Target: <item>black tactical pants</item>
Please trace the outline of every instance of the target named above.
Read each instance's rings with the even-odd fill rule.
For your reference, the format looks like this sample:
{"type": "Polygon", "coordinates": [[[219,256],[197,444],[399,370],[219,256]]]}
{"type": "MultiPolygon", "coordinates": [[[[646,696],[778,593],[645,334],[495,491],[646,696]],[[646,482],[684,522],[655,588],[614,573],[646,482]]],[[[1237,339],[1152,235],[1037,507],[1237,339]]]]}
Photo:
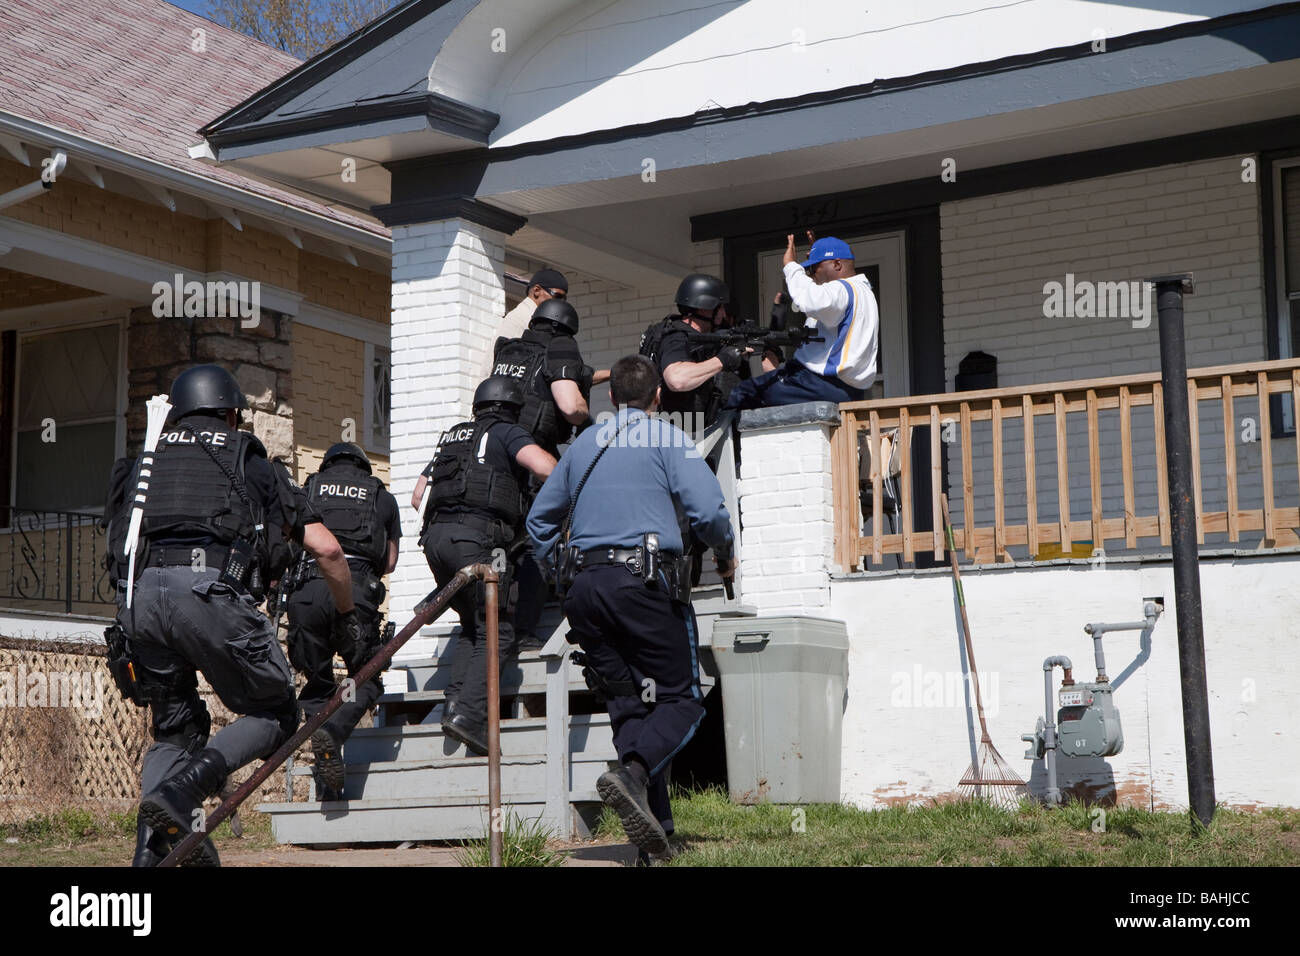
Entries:
{"type": "Polygon", "coordinates": [[[192,728],[208,726],[207,710],[197,691],[196,671],[201,671],[223,704],[241,716],[212,737],[207,745],[221,753],[231,772],[256,759],[269,756],[296,728],[297,715],[290,669],[268,618],[256,610],[252,598],[218,581],[218,568],[196,571],[187,566],[145,567],[135,584],[132,611],[125,608],[123,590],[119,591],[119,618],[139,659],[141,684],[167,688],[151,706],[154,743],[145,755],[141,779],[146,793],[181,766],[196,749],[177,742],[192,728]]]}
{"type": "MultiPolygon", "coordinates": [[[[371,658],[380,645],[378,631],[380,616],[376,607],[364,599],[364,585],[369,573],[353,569],[353,595],[367,647],[359,649],[341,645],[334,636],[335,604],[327,582],[317,576],[303,583],[287,600],[286,609],[289,622],[288,636],[289,658],[294,667],[308,679],[298,698],[305,720],[321,710],[337,690],[333,664],[336,653],[344,660],[350,678],[371,658]]],[[[325,724],[340,742],[346,740],[364,715],[383,692],[382,678],[377,676],[364,685],[352,688],[352,700],[343,704],[325,724]]]]}
{"type": "MultiPolygon", "coordinates": [[[[475,722],[485,721],[487,716],[486,683],[486,588],[484,582],[477,581],[459,591],[450,604],[459,616],[461,627],[460,641],[453,660],[451,680],[447,689],[448,700],[455,700],[456,710],[475,722]]],[[[423,539],[425,554],[438,586],[442,587],[463,567],[477,563],[492,564],[497,550],[505,547],[507,540],[504,535],[495,534],[474,526],[437,521],[430,525],[423,539]]],[[[503,668],[515,651],[515,633],[513,629],[509,597],[512,570],[507,562],[498,559],[499,574],[498,595],[498,667],[503,668]]]]}
{"type": "Polygon", "coordinates": [[[691,739],[705,713],[699,684],[697,627],[692,606],[669,597],[666,579],[653,587],[621,565],[590,568],[578,573],[566,596],[563,608],[569,623],[569,641],[579,643],[591,666],[607,681],[629,683],[634,693],[612,697],[606,704],[611,720],[615,748],[622,762],[635,755],[650,769],[649,806],[669,834],[673,829],[665,775],[672,758],[691,739]]]}

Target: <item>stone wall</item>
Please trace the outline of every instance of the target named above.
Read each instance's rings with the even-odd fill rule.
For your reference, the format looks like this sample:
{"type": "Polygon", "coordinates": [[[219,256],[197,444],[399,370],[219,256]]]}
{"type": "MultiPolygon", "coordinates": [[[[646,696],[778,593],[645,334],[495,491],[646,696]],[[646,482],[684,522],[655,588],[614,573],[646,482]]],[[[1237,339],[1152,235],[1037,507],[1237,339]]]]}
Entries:
{"type": "Polygon", "coordinates": [[[145,403],[150,396],[168,392],[174,379],[184,368],[201,363],[215,363],[232,371],[246,395],[250,406],[242,417],[266,446],[269,457],[293,461],[292,321],[286,316],[262,309],[258,325],[245,329],[238,318],[157,318],[147,306],[130,312],[127,345],[128,385],[127,454],[137,454],[143,441],[147,418],[145,403]]]}

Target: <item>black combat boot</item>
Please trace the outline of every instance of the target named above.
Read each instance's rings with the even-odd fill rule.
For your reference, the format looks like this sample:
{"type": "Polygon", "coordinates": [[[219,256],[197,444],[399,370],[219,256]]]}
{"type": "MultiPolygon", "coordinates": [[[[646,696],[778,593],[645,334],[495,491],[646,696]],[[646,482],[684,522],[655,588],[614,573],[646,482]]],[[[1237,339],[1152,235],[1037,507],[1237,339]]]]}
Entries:
{"type": "Polygon", "coordinates": [[[602,774],[597,781],[597,791],[603,802],[617,812],[630,841],[650,858],[666,853],[668,842],[664,829],[649,808],[643,769],[639,773],[625,765],[602,774]]]}
{"type": "Polygon", "coordinates": [[[137,817],[137,842],[131,866],[135,868],[155,867],[163,860],[169,851],[169,843],[156,833],[144,822],[143,818],[137,817]]]}
{"type": "MultiPolygon", "coordinates": [[[[200,752],[178,772],[162,782],[157,789],[142,798],[138,816],[174,848],[204,819],[195,815],[207,797],[217,793],[228,775],[226,760],[217,750],[206,748],[200,752]]],[[[181,865],[219,866],[215,846],[206,838],[186,860],[181,861],[181,865]]]]}
{"type": "Polygon", "coordinates": [[[315,771],[317,778],[322,802],[336,801],[343,799],[346,774],[345,767],[341,755],[341,748],[333,730],[324,725],[311,736],[311,748],[315,757],[315,771]]]}

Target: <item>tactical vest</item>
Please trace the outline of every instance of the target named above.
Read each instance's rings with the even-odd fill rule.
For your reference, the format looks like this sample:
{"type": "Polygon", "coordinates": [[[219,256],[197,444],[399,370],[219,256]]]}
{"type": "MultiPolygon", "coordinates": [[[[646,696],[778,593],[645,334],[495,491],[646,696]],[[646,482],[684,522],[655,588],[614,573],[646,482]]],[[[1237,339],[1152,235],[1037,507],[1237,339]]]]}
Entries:
{"type": "Polygon", "coordinates": [[[305,488],[311,504],[327,528],[333,533],[347,553],[368,559],[374,568],[382,573],[386,569],[388,544],[386,529],[378,517],[378,500],[385,486],[380,479],[351,464],[341,462],[309,477],[305,488]]]}
{"type": "Polygon", "coordinates": [[[494,418],[483,420],[462,422],[443,432],[430,478],[430,492],[426,512],[426,521],[431,520],[439,513],[467,512],[489,515],[515,527],[523,514],[523,490],[512,472],[494,469],[487,461],[487,446],[490,428],[502,420],[494,418]]]}
{"type": "MultiPolygon", "coordinates": [[[[199,423],[181,422],[167,428],[161,436],[155,456],[141,528],[142,538],[210,539],[218,544],[229,544],[238,537],[252,543],[259,539],[254,527],[264,516],[256,515],[235,489],[232,477],[243,483],[246,457],[250,453],[265,456],[264,448],[255,437],[210,420],[199,423]],[[202,440],[214,454],[217,461],[195,443],[202,440]]],[[[126,503],[128,508],[134,504],[130,495],[126,503]]]]}
{"type": "MultiPolygon", "coordinates": [[[[660,408],[662,412],[680,415],[702,416],[706,423],[711,424],[716,418],[723,401],[722,391],[712,378],[689,392],[678,392],[670,389],[663,383],[661,374],[660,408]]],[[[647,328],[640,338],[639,354],[649,357],[658,370],[659,364],[659,353],[664,336],[671,331],[683,331],[689,336],[695,334],[695,330],[678,316],[669,316],[647,328]]],[[[690,348],[690,361],[697,362],[705,361],[716,354],[717,348],[706,344],[690,348]]]]}
{"type": "Polygon", "coordinates": [[[495,346],[492,374],[515,378],[523,388],[525,400],[518,422],[540,445],[551,450],[569,440],[573,427],[559,414],[545,374],[550,335],[529,329],[516,339],[499,338],[495,346]]]}

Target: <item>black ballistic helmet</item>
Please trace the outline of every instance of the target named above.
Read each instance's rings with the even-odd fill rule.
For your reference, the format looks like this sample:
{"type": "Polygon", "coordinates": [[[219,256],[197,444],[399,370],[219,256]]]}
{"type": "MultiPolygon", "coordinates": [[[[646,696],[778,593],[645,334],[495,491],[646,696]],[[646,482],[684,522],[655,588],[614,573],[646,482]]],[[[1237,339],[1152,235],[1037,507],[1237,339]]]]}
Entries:
{"type": "Polygon", "coordinates": [[[349,458],[355,459],[356,464],[366,472],[371,473],[372,467],[367,455],[357,444],[340,442],[332,445],[326,452],[322,460],[321,467],[323,469],[328,467],[338,459],[349,458]]]}
{"type": "Polygon", "coordinates": [[[524,391],[520,383],[514,378],[502,375],[494,375],[482,381],[476,390],[473,400],[473,408],[477,413],[482,405],[501,404],[512,406],[517,410],[522,408],[525,401],[524,391]]]}
{"type": "Polygon", "coordinates": [[[730,301],[729,288],[720,278],[705,274],[692,274],[685,277],[679,285],[675,298],[676,305],[683,310],[689,309],[712,313],[717,307],[730,301]]]}
{"type": "Polygon", "coordinates": [[[185,370],[175,379],[170,390],[169,401],[173,407],[168,417],[170,422],[198,410],[223,411],[229,409],[244,409],[248,407],[244,394],[233,375],[221,366],[209,364],[196,366],[185,370]]]}
{"type": "Polygon", "coordinates": [[[579,319],[576,310],[567,301],[553,298],[545,301],[538,305],[532,315],[530,322],[540,320],[547,320],[566,329],[571,335],[576,335],[579,328],[579,319]]]}

